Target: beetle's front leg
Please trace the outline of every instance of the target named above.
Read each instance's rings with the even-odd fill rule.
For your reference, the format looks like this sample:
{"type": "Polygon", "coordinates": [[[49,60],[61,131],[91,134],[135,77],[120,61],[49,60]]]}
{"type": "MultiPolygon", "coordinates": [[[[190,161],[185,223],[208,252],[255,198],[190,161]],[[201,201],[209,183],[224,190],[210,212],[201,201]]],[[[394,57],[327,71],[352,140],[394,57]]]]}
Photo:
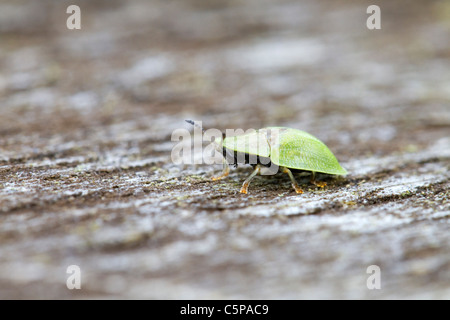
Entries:
{"type": "Polygon", "coordinates": [[[230,169],[228,163],[227,164],[225,157],[223,160],[223,170],[221,175],[217,176],[213,176],[211,179],[214,181],[222,179],[228,176],[230,171],[230,169]]]}

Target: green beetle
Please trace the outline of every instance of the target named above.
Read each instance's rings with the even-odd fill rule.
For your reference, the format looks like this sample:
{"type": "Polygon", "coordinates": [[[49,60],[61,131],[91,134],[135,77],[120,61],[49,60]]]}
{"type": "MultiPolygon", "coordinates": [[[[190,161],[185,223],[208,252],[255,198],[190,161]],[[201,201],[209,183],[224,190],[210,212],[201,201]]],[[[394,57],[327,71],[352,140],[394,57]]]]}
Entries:
{"type": "MultiPolygon", "coordinates": [[[[346,175],[347,171],[341,166],[335,156],[323,142],[310,134],[301,130],[284,127],[267,127],[237,136],[217,138],[215,141],[218,147],[219,152],[221,151],[224,157],[223,163],[224,167],[222,174],[211,179],[216,180],[225,178],[230,173],[229,164],[237,166],[238,163],[244,163],[251,164],[254,169],[250,175],[244,182],[240,190],[241,193],[247,194],[249,185],[254,176],[260,173],[263,167],[276,168],[289,175],[293,187],[297,193],[303,193],[303,191],[298,185],[292,172],[311,172],[311,177],[310,182],[322,188],[326,186],[326,182],[320,182],[315,180],[315,172],[333,175],[346,175]]],[[[192,120],[185,120],[189,123],[195,125],[192,120]]]]}

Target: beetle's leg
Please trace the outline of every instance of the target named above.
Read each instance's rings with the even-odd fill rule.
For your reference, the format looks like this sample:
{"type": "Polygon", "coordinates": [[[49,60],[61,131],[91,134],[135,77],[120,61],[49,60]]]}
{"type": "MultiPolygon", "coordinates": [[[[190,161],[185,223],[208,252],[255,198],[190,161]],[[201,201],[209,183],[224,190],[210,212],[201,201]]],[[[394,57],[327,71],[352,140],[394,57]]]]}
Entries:
{"type": "Polygon", "coordinates": [[[321,188],[324,188],[327,184],[326,182],[316,181],[315,178],[315,173],[313,170],[312,173],[310,180],[310,184],[311,183],[321,188]]]}
{"type": "Polygon", "coordinates": [[[221,175],[219,176],[214,176],[211,178],[213,181],[222,179],[228,176],[230,171],[230,169],[228,163],[227,163],[225,158],[223,158],[223,170],[221,175]]]}
{"type": "Polygon", "coordinates": [[[259,173],[261,168],[259,164],[257,165],[256,165],[254,170],[250,175],[244,182],[240,190],[241,193],[247,194],[248,187],[251,181],[255,175],[259,173]]]}
{"type": "Polygon", "coordinates": [[[285,167],[281,167],[282,172],[288,174],[291,180],[293,188],[295,189],[296,193],[298,193],[302,194],[303,192],[303,190],[299,187],[297,182],[294,177],[292,173],[289,169],[285,167]]]}

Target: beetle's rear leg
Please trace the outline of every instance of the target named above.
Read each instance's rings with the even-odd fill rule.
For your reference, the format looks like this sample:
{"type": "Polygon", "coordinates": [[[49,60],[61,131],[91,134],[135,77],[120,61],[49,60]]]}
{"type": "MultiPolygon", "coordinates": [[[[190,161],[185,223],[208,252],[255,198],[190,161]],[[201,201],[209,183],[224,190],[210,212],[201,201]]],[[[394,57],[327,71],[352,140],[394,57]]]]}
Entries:
{"type": "Polygon", "coordinates": [[[250,175],[244,182],[240,190],[241,193],[247,194],[248,188],[249,185],[251,181],[254,177],[256,175],[259,173],[261,168],[259,164],[257,165],[256,165],[254,170],[250,175]]]}
{"type": "Polygon", "coordinates": [[[297,182],[294,177],[292,173],[289,169],[285,167],[281,167],[282,172],[288,174],[291,180],[293,188],[295,189],[296,193],[302,194],[303,192],[303,190],[299,187],[297,182]]]}
{"type": "Polygon", "coordinates": [[[324,188],[327,184],[326,182],[320,181],[316,181],[315,178],[315,173],[313,170],[312,173],[310,180],[310,184],[311,183],[321,188],[324,188]]]}
{"type": "Polygon", "coordinates": [[[228,176],[230,171],[230,169],[228,163],[227,164],[225,157],[223,160],[223,170],[221,175],[217,176],[213,176],[211,179],[214,181],[222,179],[228,176]]]}

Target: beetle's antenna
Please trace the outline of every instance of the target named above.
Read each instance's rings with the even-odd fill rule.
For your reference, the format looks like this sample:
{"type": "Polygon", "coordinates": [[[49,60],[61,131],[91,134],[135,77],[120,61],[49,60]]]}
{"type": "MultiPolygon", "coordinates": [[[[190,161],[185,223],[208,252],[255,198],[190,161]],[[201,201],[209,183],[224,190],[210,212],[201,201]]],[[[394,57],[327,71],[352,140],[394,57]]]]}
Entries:
{"type": "MultiPolygon", "coordinates": [[[[192,120],[186,119],[185,121],[190,124],[196,127],[201,129],[204,134],[206,132],[203,127],[200,126],[192,120]]],[[[226,135],[226,134],[224,131],[222,134],[222,139],[225,139],[226,135]]]]}
{"type": "MultiPolygon", "coordinates": [[[[205,132],[207,131],[197,123],[196,122],[192,120],[187,119],[183,121],[186,121],[188,123],[193,125],[193,126],[198,128],[202,130],[203,134],[207,133],[205,132]]],[[[214,140],[213,143],[218,146],[221,151],[222,147],[222,143],[220,144],[221,145],[217,144],[216,140],[214,140]]],[[[224,133],[226,132],[222,132],[222,140],[225,139],[226,134],[224,133]]]]}
{"type": "MultiPolygon", "coordinates": [[[[218,177],[213,178],[213,180],[221,179],[222,178],[228,175],[229,169],[226,156],[223,152],[222,150],[226,150],[222,147],[223,140],[224,140],[226,136],[226,133],[222,132],[222,141],[218,144],[215,139],[213,142],[216,146],[216,150],[220,153],[222,153],[224,170],[222,175],[218,177]]],[[[192,120],[188,119],[185,119],[186,122],[194,126],[195,127],[200,128],[205,135],[206,131],[198,124],[192,120]]]]}
{"type": "Polygon", "coordinates": [[[201,129],[204,134],[205,132],[205,130],[199,125],[192,120],[188,120],[190,119],[184,121],[186,121],[186,122],[196,127],[201,129]]]}

